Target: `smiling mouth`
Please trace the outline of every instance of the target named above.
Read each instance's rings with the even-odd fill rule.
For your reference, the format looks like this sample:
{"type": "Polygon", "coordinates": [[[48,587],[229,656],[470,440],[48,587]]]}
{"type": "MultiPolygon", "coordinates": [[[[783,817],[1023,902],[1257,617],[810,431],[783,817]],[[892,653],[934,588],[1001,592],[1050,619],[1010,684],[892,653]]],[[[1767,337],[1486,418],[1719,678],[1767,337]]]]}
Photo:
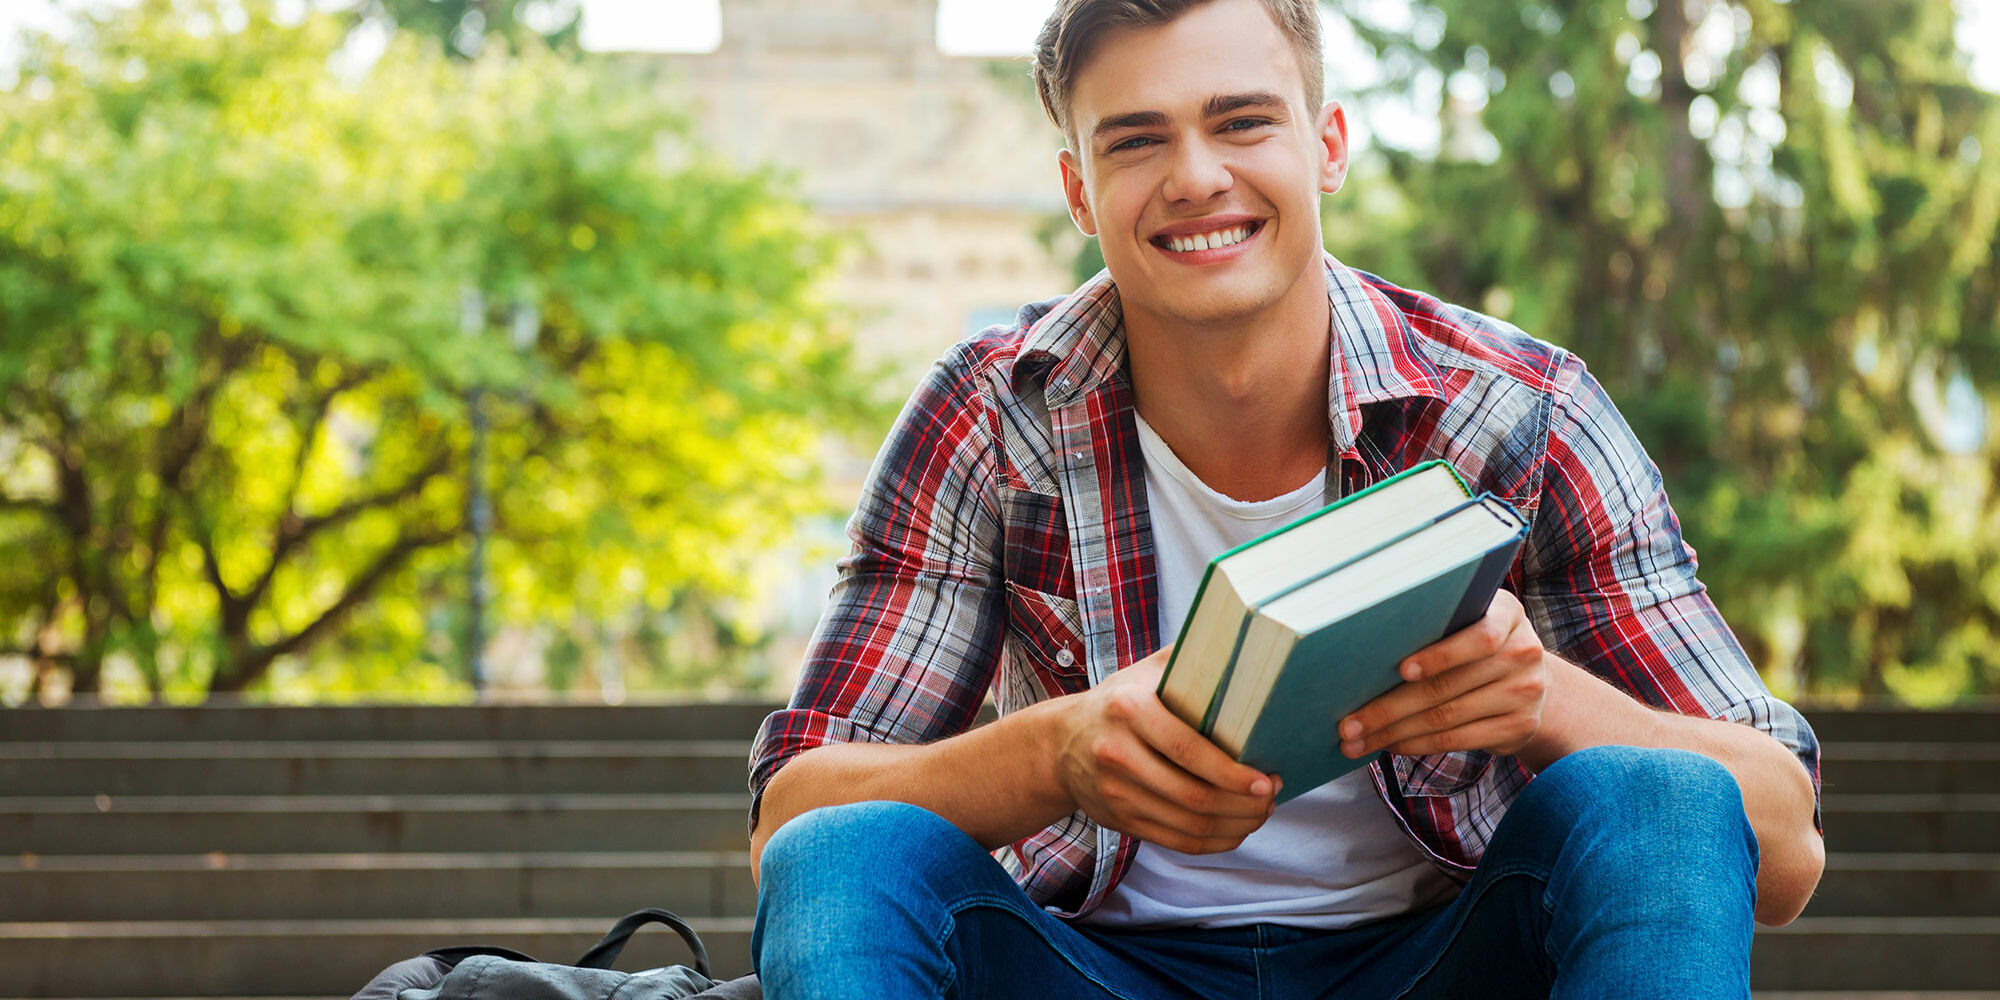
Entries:
{"type": "Polygon", "coordinates": [[[1225,228],[1206,233],[1154,237],[1151,241],[1155,246],[1173,253],[1187,253],[1224,248],[1245,241],[1261,229],[1262,222],[1254,222],[1225,228]]]}

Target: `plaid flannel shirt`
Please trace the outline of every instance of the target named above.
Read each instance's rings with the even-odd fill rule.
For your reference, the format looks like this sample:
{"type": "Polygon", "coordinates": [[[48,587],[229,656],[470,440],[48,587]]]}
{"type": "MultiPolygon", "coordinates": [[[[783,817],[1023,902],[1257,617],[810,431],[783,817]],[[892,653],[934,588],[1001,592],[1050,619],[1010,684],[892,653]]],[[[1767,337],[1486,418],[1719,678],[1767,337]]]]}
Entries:
{"type": "MultiPolygon", "coordinates": [[[[766,784],[798,752],[848,740],[922,744],[967,730],[990,689],[1001,712],[1086,689],[1161,646],[1154,555],[1118,293],[1103,273],[1067,297],[1023,307],[1014,326],[991,328],[955,346],[928,374],[888,434],[848,529],[852,542],[789,705],[764,721],[750,761],[753,830],[766,784]]],[[[1428,459],[1448,458],[1476,488],[1505,498],[1531,522],[1528,540],[1506,580],[1547,647],[1654,707],[1753,725],[1791,747],[1819,785],[1818,743],[1802,715],[1769,692],[1706,594],[1656,468],[1602,389],[1575,356],[1506,324],[1347,268],[1327,256],[1325,275],[1332,310],[1328,421],[1339,464],[1328,480],[1348,494],[1428,459]]],[[[1391,756],[1370,765],[1377,791],[1412,840],[1451,877],[1467,879],[1511,801],[1532,777],[1516,758],[1461,752],[1415,758],[1391,756]]],[[[1064,917],[1092,911],[1126,872],[1138,844],[1078,813],[995,853],[1036,903],[1064,917]]]]}

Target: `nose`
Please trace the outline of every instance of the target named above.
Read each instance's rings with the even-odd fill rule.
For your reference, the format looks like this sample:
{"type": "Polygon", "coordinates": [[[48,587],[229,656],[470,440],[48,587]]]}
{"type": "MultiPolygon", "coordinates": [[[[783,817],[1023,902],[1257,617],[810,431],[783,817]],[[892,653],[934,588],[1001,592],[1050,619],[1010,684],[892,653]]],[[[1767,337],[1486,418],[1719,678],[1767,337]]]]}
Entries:
{"type": "Polygon", "coordinates": [[[1197,139],[1177,143],[1162,188],[1162,196],[1173,202],[1201,203],[1228,191],[1233,185],[1233,174],[1220,150],[1207,142],[1197,139]]]}

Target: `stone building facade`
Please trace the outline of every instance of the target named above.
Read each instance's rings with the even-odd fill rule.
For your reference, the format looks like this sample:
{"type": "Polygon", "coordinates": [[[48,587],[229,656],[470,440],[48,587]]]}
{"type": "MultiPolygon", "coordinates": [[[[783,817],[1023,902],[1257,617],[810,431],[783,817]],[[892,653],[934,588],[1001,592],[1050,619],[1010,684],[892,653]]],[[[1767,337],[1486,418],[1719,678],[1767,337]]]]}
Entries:
{"type": "MultiPolygon", "coordinates": [[[[705,145],[744,167],[770,163],[795,173],[803,197],[825,224],[857,234],[860,246],[843,261],[829,292],[854,317],[860,354],[889,368],[883,395],[899,399],[950,345],[988,324],[1008,319],[1024,303],[1066,293],[1076,285],[1072,262],[1084,243],[1065,213],[1056,161],[1062,138],[1040,110],[1025,60],[960,57],[941,53],[936,44],[936,0],[720,0],[723,33],[716,52],[634,56],[664,101],[681,103],[705,145]]],[[[844,551],[843,516],[802,527],[802,543],[774,555],[759,613],[771,642],[762,655],[769,692],[788,693],[834,577],[831,554],[844,551]]],[[[851,511],[875,445],[871,440],[834,459],[829,506],[851,511]]]]}
{"type": "Polygon", "coordinates": [[[663,56],[662,99],[686,102],[705,143],[741,164],[773,163],[796,171],[806,199],[827,223],[858,232],[863,246],[844,262],[832,290],[840,302],[859,311],[858,339],[867,356],[897,362],[897,371],[909,376],[969,332],[1010,314],[1021,303],[1067,292],[1074,284],[1071,263],[1082,240],[1064,215],[1056,156],[1063,142],[1035,99],[1026,61],[949,56],[936,47],[936,0],[721,0],[722,42],[714,53],[663,56]]]}

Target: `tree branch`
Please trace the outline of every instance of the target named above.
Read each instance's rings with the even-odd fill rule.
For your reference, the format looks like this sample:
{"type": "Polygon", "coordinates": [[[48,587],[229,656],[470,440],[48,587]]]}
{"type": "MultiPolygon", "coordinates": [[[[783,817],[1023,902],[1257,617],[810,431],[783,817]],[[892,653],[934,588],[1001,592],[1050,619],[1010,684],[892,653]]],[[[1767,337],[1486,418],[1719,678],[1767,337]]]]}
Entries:
{"type": "Polygon", "coordinates": [[[20,511],[38,513],[54,518],[60,519],[60,509],[54,501],[0,495],[0,511],[20,511]]]}
{"type": "Polygon", "coordinates": [[[212,681],[211,689],[217,691],[239,691],[263,675],[277,658],[302,651],[355,607],[371,596],[384,580],[401,568],[418,551],[448,542],[456,536],[454,532],[433,530],[400,536],[397,541],[384,550],[365,568],[353,577],[344,593],[310,622],[292,635],[272,643],[253,648],[235,663],[225,664],[212,681]]]}
{"type": "Polygon", "coordinates": [[[310,413],[301,431],[300,444],[293,464],[292,475],[280,508],[281,519],[291,520],[303,478],[320,429],[330,412],[331,405],[337,397],[357,387],[372,377],[372,372],[356,371],[347,375],[311,404],[310,413]]]}
{"type": "Polygon", "coordinates": [[[203,379],[185,401],[181,403],[169,417],[166,426],[172,429],[173,439],[162,450],[156,472],[165,490],[179,491],[183,476],[206,439],[212,403],[217,392],[240,367],[249,354],[251,338],[246,336],[232,340],[223,338],[211,323],[208,340],[220,345],[214,354],[218,367],[211,378],[203,379]]]}
{"type": "Polygon", "coordinates": [[[307,518],[295,518],[288,510],[280,523],[269,563],[241,597],[247,604],[255,604],[267,591],[284,561],[291,552],[321,532],[368,511],[389,506],[421,491],[428,482],[450,468],[450,450],[441,450],[399,483],[372,494],[350,500],[323,515],[307,518]]]}
{"type": "Polygon", "coordinates": [[[50,662],[68,664],[73,664],[77,658],[75,652],[53,651],[45,651],[38,648],[30,648],[9,646],[0,648],[0,658],[18,657],[40,662],[50,662]]]}
{"type": "Polygon", "coordinates": [[[211,528],[207,524],[198,523],[193,533],[202,557],[204,575],[217,594],[223,634],[227,637],[238,634],[241,625],[247,622],[248,606],[228,585],[223,578],[216,552],[211,528]]]}

